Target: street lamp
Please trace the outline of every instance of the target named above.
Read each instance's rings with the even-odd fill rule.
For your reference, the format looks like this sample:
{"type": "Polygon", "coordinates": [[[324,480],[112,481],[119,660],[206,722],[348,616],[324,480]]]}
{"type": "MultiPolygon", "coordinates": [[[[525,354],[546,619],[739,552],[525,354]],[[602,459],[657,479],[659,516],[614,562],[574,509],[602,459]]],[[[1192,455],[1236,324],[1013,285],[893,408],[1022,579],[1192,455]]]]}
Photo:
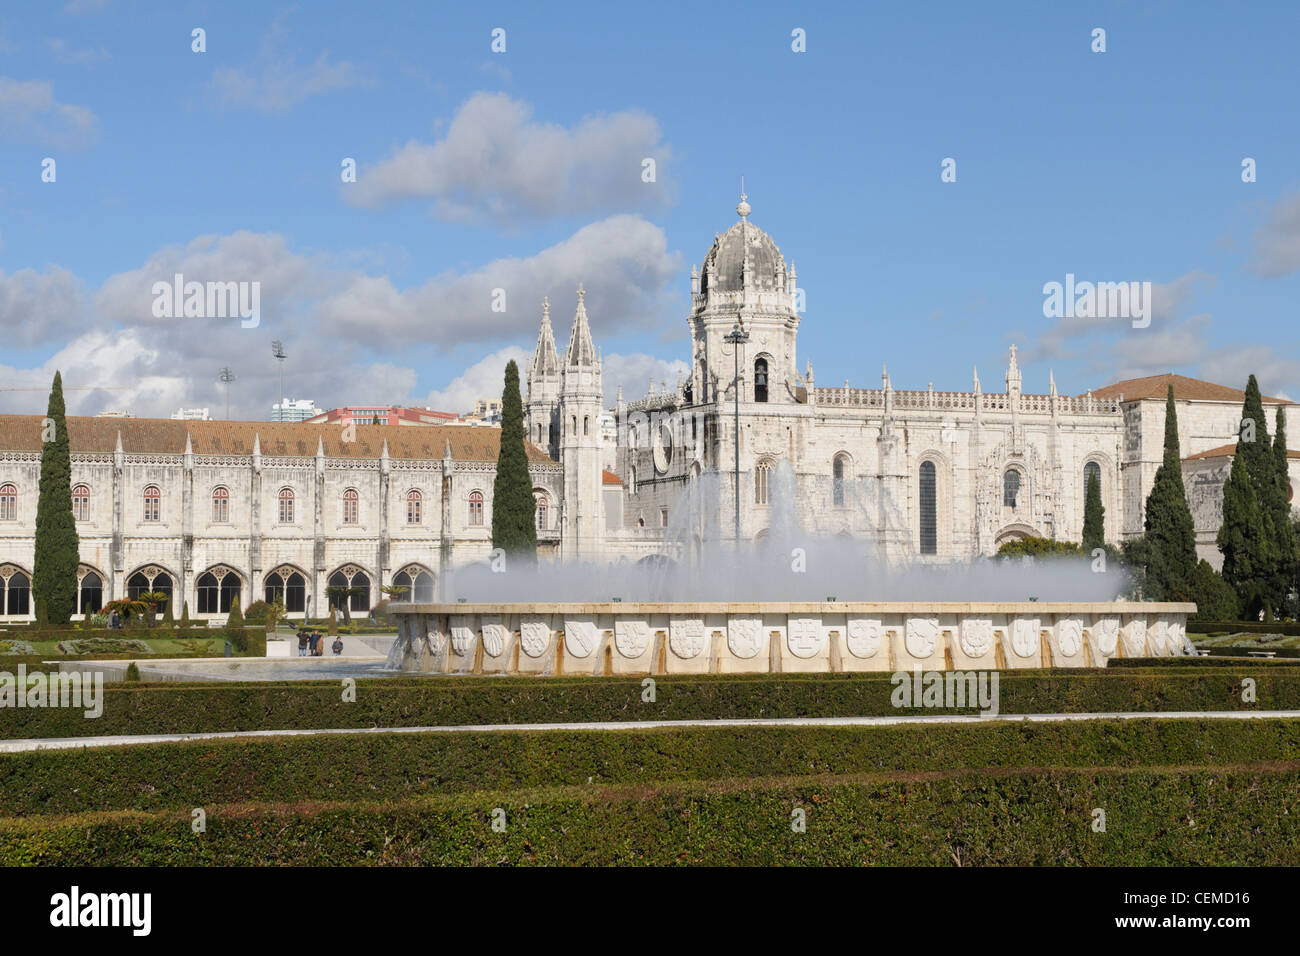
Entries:
{"type": "Polygon", "coordinates": [[[733,345],[733,363],[734,367],[733,390],[735,434],[734,440],[735,504],[735,538],[738,548],[740,539],[740,466],[739,443],[739,396],[740,392],[739,359],[740,346],[750,339],[749,333],[744,329],[742,316],[738,315],[736,327],[723,338],[724,342],[733,345]]]}
{"type": "Polygon", "coordinates": [[[272,343],[272,356],[278,360],[280,371],[280,398],[281,418],[284,419],[284,394],[283,377],[284,361],[287,355],[280,340],[274,340],[272,343]]]}
{"type": "Polygon", "coordinates": [[[230,419],[230,409],[229,386],[235,379],[235,376],[229,367],[223,367],[219,373],[219,381],[225,385],[227,421],[230,419]]]}

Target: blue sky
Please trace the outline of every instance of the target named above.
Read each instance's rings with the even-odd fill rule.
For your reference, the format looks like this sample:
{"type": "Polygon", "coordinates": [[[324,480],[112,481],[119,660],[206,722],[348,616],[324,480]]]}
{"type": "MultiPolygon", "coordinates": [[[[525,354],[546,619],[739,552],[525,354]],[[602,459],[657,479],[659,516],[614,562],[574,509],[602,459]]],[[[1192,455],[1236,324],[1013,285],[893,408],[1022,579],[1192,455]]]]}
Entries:
{"type": "MultiPolygon", "coordinates": [[[[1025,4],[349,4],[74,2],[0,5],[0,386],[45,388],[56,367],[70,384],[114,389],[69,393],[71,410],[166,415],[181,404],[225,408],[216,370],[234,368],[233,416],[264,419],[280,391],[270,341],[286,343],[286,392],[324,405],[409,402],[466,411],[475,396],[498,393],[502,363],[531,352],[545,294],[563,349],[581,280],[610,395],[620,382],[629,398],[684,368],[690,268],[731,223],[743,173],[754,222],[773,236],[807,292],[798,363],[813,360],[819,384],[878,386],[883,362],[896,388],[969,389],[976,364],[985,390],[1001,389],[1009,343],[1019,345],[1026,391],[1046,391],[1049,367],[1065,393],[1168,369],[1239,386],[1255,371],[1265,392],[1300,398],[1300,354],[1294,333],[1300,296],[1300,127],[1295,110],[1300,12],[1294,5],[1165,3],[1025,4]],[[1089,281],[1153,281],[1157,307],[1152,325],[1043,318],[1043,286],[1070,273],[1089,281]],[[194,281],[260,281],[262,321],[153,318],[151,285],[179,271],[194,281]],[[343,158],[356,159],[358,182],[340,182],[343,158]],[[656,182],[641,182],[642,158],[656,158],[656,182]],[[956,159],[957,182],[941,182],[940,162],[956,159]],[[506,312],[491,311],[493,288],[507,290],[506,312]],[[206,53],[191,51],[193,28],[206,30],[206,53]],[[1106,30],[1106,53],[1091,51],[1093,28],[1106,30]],[[1242,182],[1243,158],[1256,160],[1257,182],[1242,182]],[[506,52],[492,53],[492,29],[505,29],[506,52]],[[793,29],[806,31],[806,52],[791,51],[793,29]],[[55,159],[56,181],[41,181],[44,158],[55,159]]],[[[0,391],[0,412],[43,408],[43,391],[0,391]]]]}

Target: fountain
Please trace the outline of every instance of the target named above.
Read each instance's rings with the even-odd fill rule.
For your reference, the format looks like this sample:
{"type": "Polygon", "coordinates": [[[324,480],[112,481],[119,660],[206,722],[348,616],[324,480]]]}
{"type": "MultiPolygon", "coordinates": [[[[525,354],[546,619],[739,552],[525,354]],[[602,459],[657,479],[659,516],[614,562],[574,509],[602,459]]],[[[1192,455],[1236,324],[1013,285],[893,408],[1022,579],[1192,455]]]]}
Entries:
{"type": "Polygon", "coordinates": [[[394,605],[399,630],[387,666],[417,672],[575,675],[835,672],[1104,666],[1111,658],[1194,654],[1184,625],[1195,604],[1120,601],[1126,582],[1119,569],[1096,574],[1088,558],[1019,563],[986,559],[943,567],[883,557],[890,541],[906,540],[906,525],[883,485],[873,480],[845,483],[830,524],[818,520],[821,496],[830,501],[830,487],[796,490],[795,475],[785,461],[772,473],[768,532],[762,543],[737,546],[728,534],[732,517],[727,476],[706,473],[690,483],[677,504],[660,553],[651,560],[594,565],[564,564],[493,573],[483,566],[462,570],[447,580],[455,603],[394,605]],[[870,593],[890,600],[856,600],[870,593]]]}

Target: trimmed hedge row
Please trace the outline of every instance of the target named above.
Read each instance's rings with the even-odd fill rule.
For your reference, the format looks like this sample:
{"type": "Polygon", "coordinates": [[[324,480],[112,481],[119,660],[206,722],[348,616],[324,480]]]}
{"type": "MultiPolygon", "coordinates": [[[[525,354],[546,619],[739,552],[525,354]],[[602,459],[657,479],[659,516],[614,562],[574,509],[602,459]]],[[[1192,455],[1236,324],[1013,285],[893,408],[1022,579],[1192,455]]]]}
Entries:
{"type": "Polygon", "coordinates": [[[84,814],[56,820],[0,820],[0,864],[81,865],[529,865],[1151,865],[1300,865],[1300,815],[1293,811],[1300,775],[1295,769],[985,772],[879,781],[816,780],[686,783],[649,787],[578,787],[412,798],[392,803],[316,804],[287,809],[255,805],[206,806],[206,831],[194,834],[189,810],[84,814]],[[1105,832],[1093,832],[1094,808],[1105,810],[1105,832]],[[504,811],[505,832],[493,831],[494,811],[504,811]],[[803,810],[807,829],[795,833],[795,810],[803,810]]]}
{"type": "Polygon", "coordinates": [[[185,809],[228,804],[315,801],[400,800],[422,795],[585,784],[624,785],[711,779],[907,773],[995,768],[1186,766],[1208,767],[1294,760],[1300,769],[1300,721],[1264,720],[1247,722],[1208,719],[877,727],[686,728],[643,731],[353,735],[189,743],[0,755],[0,816],[57,815],[96,811],[185,809]]]}
{"type": "Polygon", "coordinates": [[[1247,632],[1252,633],[1269,633],[1290,636],[1300,635],[1300,622],[1276,622],[1272,623],[1254,622],[1214,622],[1189,620],[1186,625],[1189,634],[1227,634],[1247,632]]]}
{"type": "Polygon", "coordinates": [[[1219,669],[1253,667],[1256,662],[1264,664],[1296,665],[1295,660],[1281,655],[1276,658],[1248,658],[1244,649],[1212,649],[1211,657],[1161,658],[1134,658],[1113,660],[1108,663],[1109,668],[1190,668],[1211,667],[1219,669]],[[1216,654],[1216,650],[1222,651],[1216,654]]]}
{"type": "MultiPolygon", "coordinates": [[[[894,687],[888,674],[656,677],[656,701],[643,702],[642,678],[482,677],[391,678],[357,681],[355,702],[346,702],[338,682],[105,685],[103,716],[90,721],[74,708],[0,709],[0,738],[49,737],[271,729],[387,727],[544,722],[711,718],[759,718],[958,713],[975,713],[975,709],[896,709],[890,700],[894,687]]],[[[1154,670],[1003,672],[1000,677],[1000,708],[1002,713],[1145,711],[1300,710],[1300,670],[1242,664],[1240,669],[1172,668],[1154,670]],[[1242,675],[1256,680],[1256,703],[1242,702],[1242,675]]]]}

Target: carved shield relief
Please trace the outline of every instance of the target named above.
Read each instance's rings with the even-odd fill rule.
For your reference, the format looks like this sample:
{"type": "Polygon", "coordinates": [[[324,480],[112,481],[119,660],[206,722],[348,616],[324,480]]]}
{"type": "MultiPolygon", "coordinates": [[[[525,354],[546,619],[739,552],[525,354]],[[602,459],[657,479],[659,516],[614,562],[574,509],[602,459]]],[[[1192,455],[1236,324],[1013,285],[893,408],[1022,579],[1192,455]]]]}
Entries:
{"type": "Polygon", "coordinates": [[[802,658],[811,658],[825,647],[825,639],[820,620],[812,618],[790,618],[788,622],[787,643],[791,652],[796,656],[802,658]]]}
{"type": "Polygon", "coordinates": [[[883,628],[882,623],[879,619],[859,618],[850,618],[847,623],[846,634],[846,640],[849,650],[854,656],[864,658],[874,656],[879,649],[883,635],[883,628]]]}
{"type": "Polygon", "coordinates": [[[755,617],[732,617],[729,621],[727,631],[727,641],[729,649],[738,657],[746,659],[752,658],[758,654],[762,646],[762,635],[761,620],[755,617]]]}
{"type": "Polygon", "coordinates": [[[905,647],[911,655],[918,658],[927,658],[933,653],[938,639],[939,627],[937,618],[908,618],[906,623],[905,640],[905,647]]]}
{"type": "Polygon", "coordinates": [[[526,616],[520,621],[521,646],[527,655],[534,658],[540,657],[548,648],[551,640],[551,633],[549,623],[546,618],[539,616],[526,616]]]}
{"type": "Polygon", "coordinates": [[[705,646],[705,632],[703,620],[698,618],[673,618],[670,623],[669,645],[674,654],[683,659],[694,658],[702,652],[705,646]]]}
{"type": "Polygon", "coordinates": [[[627,658],[639,658],[645,653],[649,646],[650,632],[648,622],[644,620],[618,618],[615,622],[615,646],[620,655],[627,658]]]}

